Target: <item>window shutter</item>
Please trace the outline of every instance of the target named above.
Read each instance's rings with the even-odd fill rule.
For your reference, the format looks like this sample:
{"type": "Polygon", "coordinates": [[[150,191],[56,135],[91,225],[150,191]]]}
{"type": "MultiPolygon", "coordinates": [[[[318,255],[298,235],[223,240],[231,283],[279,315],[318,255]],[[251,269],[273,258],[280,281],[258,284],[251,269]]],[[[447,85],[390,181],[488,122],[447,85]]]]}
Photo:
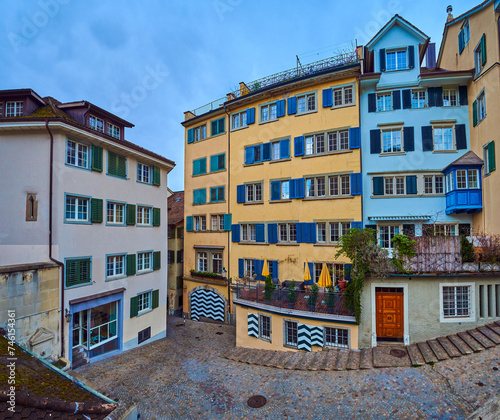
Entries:
{"type": "Polygon", "coordinates": [[[381,134],[380,129],[373,129],[375,130],[370,130],[370,153],[373,154],[380,154],[381,152],[381,134]]]}
{"type": "Polygon", "coordinates": [[[401,109],[401,91],[399,90],[394,90],[392,93],[392,105],[393,110],[397,110],[401,109]]]}
{"type": "Polygon", "coordinates": [[[367,229],[373,229],[374,231],[372,232],[374,236],[374,241],[377,242],[377,230],[376,232],[377,227],[376,224],[369,224],[364,227],[367,229]]]}
{"type": "Polygon", "coordinates": [[[277,118],[285,116],[286,106],[286,100],[285,99],[277,101],[277,118]]]}
{"type": "Polygon", "coordinates": [[[349,130],[349,137],[350,149],[356,149],[361,147],[361,140],[360,127],[351,127],[349,130]]]}
{"type": "Polygon", "coordinates": [[[264,143],[262,147],[262,160],[265,161],[270,161],[271,159],[271,143],[264,143]]]}
{"type": "Polygon", "coordinates": [[[218,155],[215,155],[210,157],[210,172],[213,172],[218,170],[218,155]]]}
{"type": "Polygon", "coordinates": [[[268,227],[268,243],[277,243],[278,241],[278,232],[277,223],[270,223],[266,226],[268,227]]]}
{"type": "Polygon", "coordinates": [[[323,92],[323,107],[331,107],[333,104],[333,92],[332,88],[328,88],[330,89],[324,89],[323,92]]]}
{"type": "Polygon", "coordinates": [[[179,263],[183,263],[183,251],[182,249],[177,251],[177,261],[175,262],[179,263]]]}
{"type": "Polygon", "coordinates": [[[233,214],[224,214],[224,231],[231,231],[232,215],[233,214]]]}
{"type": "Polygon", "coordinates": [[[415,150],[414,143],[414,127],[404,127],[403,131],[404,139],[404,151],[406,152],[413,151],[415,150]]]}
{"type": "Polygon", "coordinates": [[[296,223],[296,231],[297,243],[305,243],[306,241],[306,223],[296,223]]]}
{"type": "Polygon", "coordinates": [[[466,105],[468,105],[467,86],[465,85],[461,86],[459,86],[459,98],[460,104],[461,106],[466,105]]]}
{"type": "Polygon", "coordinates": [[[376,94],[374,93],[369,93],[368,96],[368,112],[376,112],[376,94]]]}
{"type": "Polygon", "coordinates": [[[402,91],[402,101],[403,109],[411,109],[411,90],[409,89],[405,89],[403,90],[402,91]]]}
{"type": "Polygon", "coordinates": [[[160,226],[161,218],[161,212],[160,208],[153,208],[153,226],[158,227],[156,226],[160,226]]]}
{"type": "Polygon", "coordinates": [[[361,173],[351,173],[350,175],[351,191],[351,195],[362,195],[362,180],[361,173]]]}
{"type": "Polygon", "coordinates": [[[344,264],[344,278],[345,280],[349,281],[351,280],[352,264],[344,264]]]}
{"type": "Polygon", "coordinates": [[[132,204],[127,204],[126,207],[126,219],[127,217],[126,224],[129,225],[135,225],[136,219],[136,206],[132,204]]]}
{"type": "Polygon", "coordinates": [[[282,159],[291,157],[290,156],[290,151],[289,153],[290,140],[288,139],[284,139],[280,141],[280,158],[282,159]]]}
{"type": "Polygon", "coordinates": [[[237,203],[245,203],[245,185],[238,185],[237,188],[237,203]]]}
{"type": "Polygon", "coordinates": [[[200,166],[200,161],[198,160],[194,160],[193,163],[193,176],[196,175],[198,175],[200,172],[199,168],[200,166]]]}
{"type": "Polygon", "coordinates": [[[433,151],[433,133],[432,126],[422,126],[421,131],[422,129],[422,143],[423,151],[433,151]]]}
{"type": "Polygon", "coordinates": [[[306,242],[309,243],[316,243],[316,223],[306,223],[307,238],[306,242]]]}
{"type": "Polygon", "coordinates": [[[211,134],[213,137],[216,133],[217,135],[217,121],[212,121],[211,124],[211,134]]]}
{"type": "Polygon", "coordinates": [[[240,258],[239,260],[238,258],[238,270],[239,278],[243,278],[245,277],[244,268],[244,259],[240,258]]]}
{"type": "Polygon", "coordinates": [[[91,201],[91,222],[94,223],[102,223],[103,221],[103,200],[101,199],[92,198],[91,201]]]}
{"type": "Polygon", "coordinates": [[[91,169],[94,171],[102,172],[103,168],[103,148],[98,146],[93,145],[92,148],[92,162],[91,169]]]}
{"type": "Polygon", "coordinates": [[[295,96],[293,97],[288,98],[288,105],[287,103],[288,109],[288,115],[291,115],[296,113],[297,101],[295,96]]]}
{"type": "Polygon", "coordinates": [[[464,32],[463,28],[462,28],[458,36],[459,54],[461,54],[464,48],[464,32]]]}
{"type": "Polygon", "coordinates": [[[192,232],[193,230],[193,216],[187,216],[186,219],[186,231],[188,232],[192,232]]]}
{"type": "Polygon", "coordinates": [[[412,69],[415,67],[415,49],[413,45],[410,45],[408,48],[408,66],[411,70],[412,69]]]}
{"type": "Polygon", "coordinates": [[[455,125],[456,145],[458,151],[459,150],[467,149],[466,128],[465,124],[457,124],[458,125],[455,125]]]}
{"type": "Polygon", "coordinates": [[[225,132],[225,118],[222,118],[218,120],[218,132],[219,134],[225,132]]]}
{"type": "Polygon", "coordinates": [[[256,280],[264,280],[263,276],[262,275],[263,264],[263,260],[255,259],[254,262],[254,274],[256,274],[257,275],[256,280]]]}
{"type": "Polygon", "coordinates": [[[376,196],[384,195],[384,178],[382,177],[373,177],[373,195],[376,196]]]}
{"type": "Polygon", "coordinates": [[[168,250],[167,257],[168,258],[167,261],[168,264],[174,263],[175,251],[171,250],[168,250]]]}
{"type": "Polygon", "coordinates": [[[363,222],[357,222],[353,221],[352,223],[351,221],[351,229],[363,229],[363,222]]]}
{"type": "Polygon", "coordinates": [[[435,106],[440,107],[444,106],[443,105],[443,88],[441,87],[436,87],[435,89],[434,87],[435,102],[435,106]]]}
{"type": "Polygon", "coordinates": [[[294,154],[296,157],[299,156],[303,156],[304,154],[304,136],[299,136],[294,138],[294,154]]]}
{"type": "Polygon", "coordinates": [[[254,107],[252,108],[247,109],[247,124],[251,124],[255,123],[255,109],[254,107]]]}
{"type": "Polygon", "coordinates": [[[256,224],[256,242],[265,242],[265,225],[263,224],[256,224]]]}
{"type": "Polygon", "coordinates": [[[190,128],[192,129],[188,129],[187,134],[187,143],[189,144],[194,142],[194,128],[190,128]]]}
{"type": "Polygon", "coordinates": [[[386,70],[386,58],[385,49],[380,49],[379,52],[379,59],[380,63],[379,68],[380,66],[380,72],[385,72],[386,70]]]}
{"type": "Polygon", "coordinates": [[[137,296],[130,298],[130,318],[136,317],[138,314],[138,298],[137,296]]]}
{"type": "Polygon", "coordinates": [[[488,168],[489,172],[491,172],[495,169],[496,165],[495,152],[495,145],[494,141],[491,141],[488,145],[487,149],[488,159],[488,168]]]}
{"type": "Polygon", "coordinates": [[[240,228],[239,224],[234,224],[231,226],[232,236],[232,242],[240,242],[240,228]]]}
{"type": "Polygon", "coordinates": [[[273,279],[277,279],[279,278],[278,267],[278,261],[274,260],[273,262],[272,260],[272,277],[273,279]]]}
{"type": "Polygon", "coordinates": [[[409,195],[413,195],[417,194],[417,177],[414,175],[410,175],[412,176],[406,176],[406,193],[409,195]]]}
{"type": "Polygon", "coordinates": [[[200,158],[200,174],[205,174],[207,171],[206,162],[206,158],[202,158],[201,160],[200,158]]]}
{"type": "Polygon", "coordinates": [[[153,252],[153,270],[159,270],[161,267],[161,251],[157,251],[153,252]]]}
{"type": "Polygon", "coordinates": [[[485,34],[483,34],[481,38],[481,62],[483,66],[485,65],[486,61],[486,45],[485,34]]]}
{"type": "Polygon", "coordinates": [[[202,204],[206,203],[206,189],[200,189],[199,191],[198,189],[199,196],[199,200],[198,204],[202,204]]]}
{"type": "Polygon", "coordinates": [[[121,177],[126,178],[126,157],[118,155],[117,174],[117,175],[121,177]]]}
{"type": "Polygon", "coordinates": [[[91,264],[90,259],[74,259],[72,260],[67,260],[65,263],[65,271],[66,287],[70,287],[76,285],[89,283],[91,280],[91,264]]]}
{"type": "Polygon", "coordinates": [[[250,164],[254,163],[254,147],[252,146],[245,148],[245,164],[250,164]]]}
{"type": "Polygon", "coordinates": [[[117,156],[114,152],[108,151],[108,174],[116,175],[117,173],[117,156]]]}
{"type": "Polygon", "coordinates": [[[429,87],[427,90],[428,100],[428,106],[431,107],[435,107],[436,105],[436,100],[435,89],[437,89],[433,87],[429,87]]]}
{"type": "Polygon", "coordinates": [[[135,274],[136,272],[136,254],[127,254],[127,276],[131,276],[135,274]]]}
{"type": "Polygon", "coordinates": [[[477,126],[477,101],[476,99],[473,103],[473,108],[472,106],[473,114],[473,125],[474,127],[477,126]]]}
{"type": "Polygon", "coordinates": [[[155,289],[157,290],[153,290],[152,295],[152,309],[154,309],[158,307],[159,305],[159,289],[155,289]]]}
{"type": "Polygon", "coordinates": [[[152,167],[153,171],[153,185],[158,186],[160,186],[161,180],[160,182],[161,176],[161,171],[159,167],[154,166],[152,167]]]}
{"type": "Polygon", "coordinates": [[[304,179],[302,178],[297,178],[299,179],[294,179],[290,180],[290,198],[295,199],[300,198],[304,198],[305,194],[305,190],[304,179]]]}
{"type": "Polygon", "coordinates": [[[271,200],[273,201],[282,199],[281,198],[281,182],[279,181],[272,181],[271,184],[271,200]]]}

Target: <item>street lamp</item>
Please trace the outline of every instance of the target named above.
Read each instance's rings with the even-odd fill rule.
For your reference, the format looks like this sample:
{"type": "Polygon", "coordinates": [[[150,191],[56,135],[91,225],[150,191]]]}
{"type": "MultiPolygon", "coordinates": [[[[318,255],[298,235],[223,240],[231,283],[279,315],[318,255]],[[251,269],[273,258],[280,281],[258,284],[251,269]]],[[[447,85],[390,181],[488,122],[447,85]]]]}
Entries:
{"type": "Polygon", "coordinates": [[[223,267],[222,272],[222,276],[223,278],[227,278],[227,269],[226,271],[225,267],[223,267]]]}
{"type": "Polygon", "coordinates": [[[67,322],[70,323],[71,321],[72,315],[70,311],[66,308],[65,311],[65,315],[64,315],[67,322]]]}

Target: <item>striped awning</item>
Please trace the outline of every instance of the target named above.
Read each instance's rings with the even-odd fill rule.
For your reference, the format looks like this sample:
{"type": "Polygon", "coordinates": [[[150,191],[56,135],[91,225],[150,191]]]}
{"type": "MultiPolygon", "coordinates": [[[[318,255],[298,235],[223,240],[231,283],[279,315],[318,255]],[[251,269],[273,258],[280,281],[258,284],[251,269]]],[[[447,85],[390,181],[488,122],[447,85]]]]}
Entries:
{"type": "Polygon", "coordinates": [[[431,215],[418,215],[414,216],[374,216],[368,217],[369,220],[374,221],[391,221],[400,220],[404,221],[409,220],[415,221],[422,220],[427,220],[431,219],[431,215]]]}

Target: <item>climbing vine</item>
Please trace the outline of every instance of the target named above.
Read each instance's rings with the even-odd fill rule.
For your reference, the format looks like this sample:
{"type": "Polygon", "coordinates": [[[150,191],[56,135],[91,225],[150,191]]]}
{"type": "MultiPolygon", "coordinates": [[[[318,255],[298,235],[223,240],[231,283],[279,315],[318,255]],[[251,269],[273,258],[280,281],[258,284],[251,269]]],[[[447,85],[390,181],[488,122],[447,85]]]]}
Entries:
{"type": "Polygon", "coordinates": [[[392,243],[394,251],[392,261],[397,270],[402,273],[408,273],[411,271],[404,268],[405,258],[408,260],[414,257],[416,253],[416,249],[417,241],[409,239],[406,235],[402,234],[398,234],[393,237],[392,243]]]}

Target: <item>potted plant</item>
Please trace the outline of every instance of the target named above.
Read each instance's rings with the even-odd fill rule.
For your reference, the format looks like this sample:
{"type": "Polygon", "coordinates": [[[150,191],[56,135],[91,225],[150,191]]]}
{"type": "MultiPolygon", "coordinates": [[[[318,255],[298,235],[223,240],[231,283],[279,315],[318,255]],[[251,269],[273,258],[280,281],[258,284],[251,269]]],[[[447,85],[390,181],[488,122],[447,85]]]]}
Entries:
{"type": "Polygon", "coordinates": [[[296,301],[297,301],[297,292],[295,288],[296,288],[296,283],[293,279],[288,286],[288,291],[287,295],[288,299],[288,305],[290,309],[293,309],[296,301]]]}
{"type": "Polygon", "coordinates": [[[308,303],[311,311],[313,311],[315,308],[318,296],[319,290],[319,289],[318,285],[314,283],[311,287],[311,291],[307,298],[308,299],[308,303]]]}
{"type": "Polygon", "coordinates": [[[265,282],[264,295],[265,299],[270,302],[273,296],[274,292],[277,286],[273,284],[271,275],[269,275],[265,278],[265,282]]]}
{"type": "Polygon", "coordinates": [[[335,290],[333,285],[327,288],[327,313],[331,314],[333,313],[333,309],[335,305],[336,301],[335,290]]]}

